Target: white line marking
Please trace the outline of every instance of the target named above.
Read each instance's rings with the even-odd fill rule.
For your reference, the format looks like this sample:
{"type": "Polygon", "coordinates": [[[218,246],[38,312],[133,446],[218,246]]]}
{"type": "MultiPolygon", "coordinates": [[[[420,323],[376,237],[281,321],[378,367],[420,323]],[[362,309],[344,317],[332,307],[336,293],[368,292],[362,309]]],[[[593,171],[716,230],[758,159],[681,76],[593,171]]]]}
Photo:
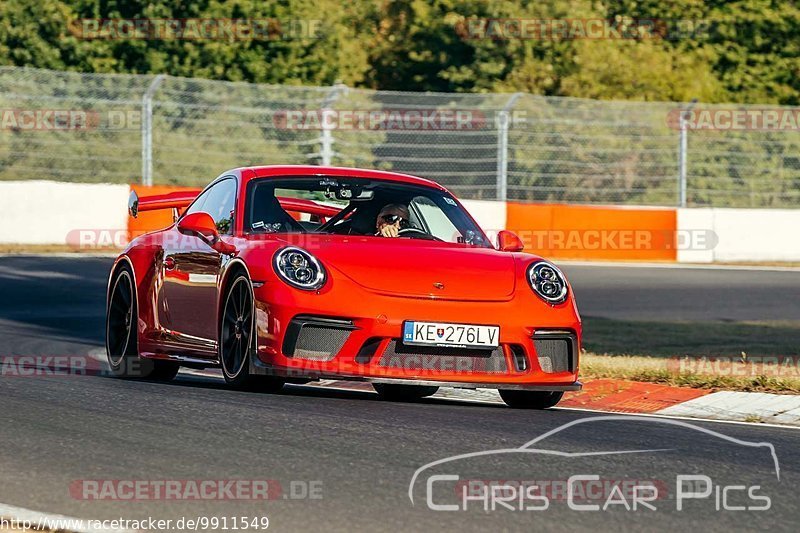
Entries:
{"type": "Polygon", "coordinates": [[[18,522],[29,521],[35,527],[40,526],[48,530],[55,529],[62,531],[73,533],[133,533],[133,530],[105,528],[83,527],[73,527],[77,524],[88,524],[97,520],[91,519],[82,519],[55,514],[45,513],[0,503],[0,516],[8,520],[14,519],[18,522]],[[68,528],[67,525],[74,526],[68,528]]]}

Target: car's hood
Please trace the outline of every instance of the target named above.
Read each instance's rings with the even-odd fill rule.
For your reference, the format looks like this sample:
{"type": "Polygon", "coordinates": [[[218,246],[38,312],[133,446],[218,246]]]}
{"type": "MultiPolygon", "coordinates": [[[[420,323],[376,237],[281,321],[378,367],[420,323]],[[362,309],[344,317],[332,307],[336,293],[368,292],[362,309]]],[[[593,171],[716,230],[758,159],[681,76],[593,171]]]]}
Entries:
{"type": "Polygon", "coordinates": [[[435,297],[440,299],[494,301],[508,300],[513,294],[515,287],[515,271],[513,254],[487,249],[416,240],[349,237],[326,239],[310,251],[322,261],[326,268],[337,270],[366,289],[387,294],[411,297],[435,297]]]}

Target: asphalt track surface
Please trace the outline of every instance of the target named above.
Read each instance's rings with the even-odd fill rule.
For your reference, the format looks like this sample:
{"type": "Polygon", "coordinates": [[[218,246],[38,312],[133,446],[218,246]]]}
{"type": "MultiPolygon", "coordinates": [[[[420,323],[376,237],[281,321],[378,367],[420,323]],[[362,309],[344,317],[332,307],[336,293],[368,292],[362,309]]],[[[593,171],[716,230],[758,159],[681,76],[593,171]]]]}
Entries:
{"type": "MultiPolygon", "coordinates": [[[[0,377],[0,503],[89,519],[269,516],[272,531],[375,531],[464,530],[609,530],[688,528],[713,531],[757,529],[793,531],[800,515],[800,460],[796,453],[800,435],[797,430],[751,425],[692,423],[720,436],[654,419],[622,418],[581,423],[546,438],[535,447],[563,453],[587,453],[650,450],[642,453],[572,457],[550,454],[506,454],[464,459],[423,471],[412,488],[413,505],[409,498],[409,486],[416,470],[428,463],[459,454],[517,447],[546,432],[599,414],[562,409],[539,412],[519,411],[496,406],[440,400],[409,404],[380,402],[373,393],[293,387],[278,395],[228,391],[219,378],[182,374],[171,384],[125,381],[99,376],[0,377]],[[632,512],[617,504],[606,511],[575,511],[555,493],[547,510],[513,511],[501,506],[487,512],[474,501],[468,511],[432,511],[426,504],[426,478],[431,473],[459,474],[462,480],[563,480],[574,474],[596,474],[607,480],[659,480],[666,488],[654,511],[641,507],[632,512]],[[69,485],[84,480],[192,480],[265,479],[277,481],[282,489],[272,501],[93,501],[70,494],[69,485]],[[717,500],[723,485],[759,486],[755,493],[770,496],[769,511],[725,511],[717,500]],[[719,489],[708,498],[688,501],[681,512],[676,511],[674,484],[677,474],[708,475],[719,489]],[[291,498],[301,496],[306,482],[321,488],[321,499],[291,498]],[[779,464],[779,478],[768,448],[744,443],[771,443],[779,464]]],[[[798,272],[773,272],[571,266],[566,267],[584,315],[615,318],[737,320],[798,319],[798,272]]],[[[110,258],[6,257],[0,259],[0,355],[84,355],[102,348],[104,290],[110,258]]],[[[455,490],[435,491],[434,501],[453,504],[455,490]]],[[[727,504],[762,505],[761,501],[733,497],[727,504]]]]}

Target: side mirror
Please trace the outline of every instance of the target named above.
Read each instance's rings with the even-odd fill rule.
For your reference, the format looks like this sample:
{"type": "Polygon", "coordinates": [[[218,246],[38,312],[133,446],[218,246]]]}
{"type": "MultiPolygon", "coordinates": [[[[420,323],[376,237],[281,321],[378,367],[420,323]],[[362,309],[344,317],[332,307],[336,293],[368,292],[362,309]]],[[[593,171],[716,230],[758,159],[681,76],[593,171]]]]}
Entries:
{"type": "Polygon", "coordinates": [[[202,212],[198,212],[187,215],[178,222],[178,229],[181,233],[198,236],[210,244],[213,244],[219,240],[219,233],[213,219],[209,214],[202,212]]]}
{"type": "Polygon", "coordinates": [[[236,252],[236,247],[220,239],[219,232],[213,219],[210,215],[204,212],[196,212],[183,217],[178,223],[177,229],[182,233],[199,237],[210,245],[214,249],[220,253],[225,254],[232,254],[236,252]]]}
{"type": "Polygon", "coordinates": [[[520,238],[515,233],[506,230],[503,230],[498,233],[498,248],[500,251],[517,252],[522,252],[524,245],[520,238]]]}

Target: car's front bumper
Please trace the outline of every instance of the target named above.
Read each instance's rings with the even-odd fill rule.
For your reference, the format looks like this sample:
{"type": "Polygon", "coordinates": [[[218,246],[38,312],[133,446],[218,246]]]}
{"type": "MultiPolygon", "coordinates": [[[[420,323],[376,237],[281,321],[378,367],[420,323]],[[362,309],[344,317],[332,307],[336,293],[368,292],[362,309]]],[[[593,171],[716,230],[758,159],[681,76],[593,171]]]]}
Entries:
{"type": "Polygon", "coordinates": [[[578,379],[581,325],[572,300],[555,307],[544,304],[533,294],[518,294],[506,301],[469,302],[427,298],[405,298],[371,292],[358,286],[340,287],[332,294],[308,293],[268,283],[255,289],[257,312],[258,346],[251,365],[251,372],[300,379],[343,379],[385,383],[421,384],[446,386],[541,390],[578,390],[581,385],[578,379]],[[404,320],[500,325],[500,348],[484,352],[404,346],[400,340],[404,320]]]}
{"type": "Polygon", "coordinates": [[[431,379],[392,378],[357,375],[335,374],[330,375],[311,370],[301,370],[276,367],[265,363],[258,359],[254,359],[250,367],[251,374],[279,377],[291,380],[325,380],[352,381],[385,384],[448,387],[466,389],[491,388],[499,388],[511,390],[522,390],[547,392],[554,391],[580,391],[583,385],[579,380],[568,384],[534,384],[482,381],[469,382],[465,381],[439,381],[431,379]]]}

